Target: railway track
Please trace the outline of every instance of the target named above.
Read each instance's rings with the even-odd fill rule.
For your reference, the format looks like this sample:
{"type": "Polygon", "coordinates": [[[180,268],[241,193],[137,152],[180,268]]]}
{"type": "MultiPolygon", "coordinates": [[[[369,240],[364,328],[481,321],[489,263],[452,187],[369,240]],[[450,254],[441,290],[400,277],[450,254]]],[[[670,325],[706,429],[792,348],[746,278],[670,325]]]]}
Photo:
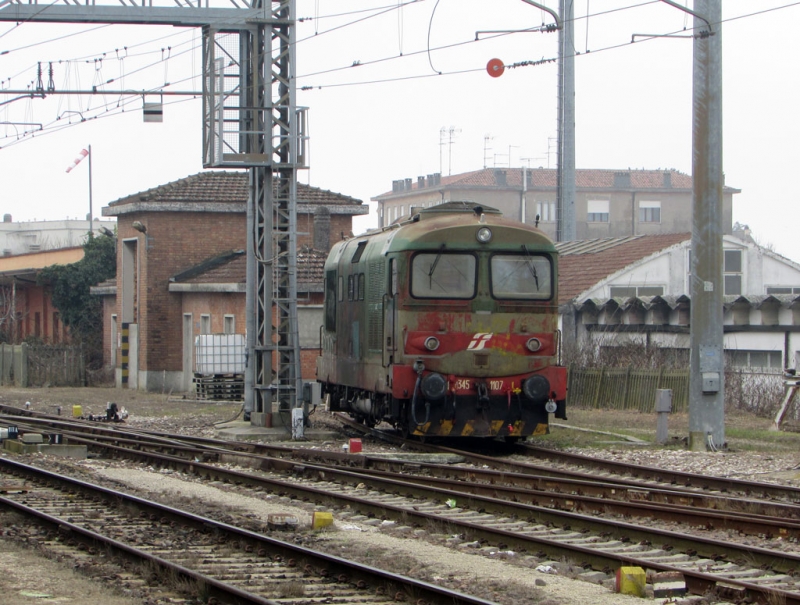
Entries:
{"type": "Polygon", "coordinates": [[[0,477],[2,484],[0,506],[33,520],[44,529],[30,536],[40,547],[63,555],[67,553],[89,566],[109,552],[116,557],[131,562],[143,570],[140,575],[168,582],[173,588],[172,602],[194,603],[198,597],[219,603],[273,605],[276,599],[289,603],[353,603],[376,605],[401,601],[420,605],[441,603],[471,605],[489,605],[486,601],[294,545],[194,514],[6,459],[0,459],[0,477]]]}
{"type": "MultiPolygon", "coordinates": [[[[637,525],[526,503],[537,497],[555,499],[556,495],[534,495],[529,488],[514,491],[491,484],[501,478],[510,485],[528,474],[497,471],[477,482],[475,468],[453,470],[453,466],[381,461],[369,457],[318,452],[301,452],[296,448],[133,433],[118,428],[90,426],[91,439],[74,436],[69,439],[85,439],[110,457],[127,457],[265,491],[353,510],[353,519],[377,518],[422,527],[441,527],[443,532],[461,533],[478,546],[494,550],[506,548],[553,558],[566,558],[593,569],[609,570],[624,565],[637,565],[656,570],[682,573],[691,592],[704,593],[712,587],[731,598],[782,599],[787,603],[800,603],[800,592],[795,592],[794,575],[800,561],[796,554],[691,536],[684,533],[650,529],[637,525]],[[224,469],[198,460],[233,463],[283,476],[257,476],[254,472],[224,469]],[[381,464],[407,467],[401,475],[364,467],[381,464]],[[447,468],[456,473],[466,472],[460,480],[434,478],[435,473],[447,473],[447,468]],[[310,463],[311,458],[328,460],[328,464],[310,463]]],[[[753,526],[761,533],[789,532],[795,540],[797,527],[787,520],[773,519],[771,529],[765,515],[739,513],[720,522],[722,527],[753,526]]],[[[790,504],[781,504],[785,512],[797,508],[790,504]]],[[[59,430],[66,430],[63,421],[56,420],[59,430]]],[[[629,489],[614,483],[618,493],[629,489]]],[[[577,499],[565,493],[563,502],[577,499]]],[[[693,498],[708,499],[712,497],[694,494],[693,498]]],[[[637,502],[643,510],[651,503],[637,502]]],[[[606,501],[608,507],[618,504],[606,501]]]]}

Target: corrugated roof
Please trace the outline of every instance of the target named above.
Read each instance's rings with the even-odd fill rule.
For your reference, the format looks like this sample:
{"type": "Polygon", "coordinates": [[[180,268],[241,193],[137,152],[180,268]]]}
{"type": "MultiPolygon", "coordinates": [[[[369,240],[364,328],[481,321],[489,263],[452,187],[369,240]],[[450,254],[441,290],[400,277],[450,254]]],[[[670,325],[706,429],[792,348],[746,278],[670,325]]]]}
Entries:
{"type": "MultiPolygon", "coordinates": [[[[183,203],[244,203],[248,201],[249,187],[249,177],[247,172],[209,171],[200,173],[121,198],[108,204],[112,208],[140,202],[183,203]]],[[[361,205],[362,201],[345,195],[299,183],[297,193],[298,203],[342,205],[343,204],[361,205]]]]}
{"type": "Polygon", "coordinates": [[[679,243],[691,239],[691,234],[687,233],[673,234],[645,235],[580,241],[560,242],[555,245],[560,252],[559,267],[559,303],[564,304],[609,276],[640,260],[679,243]]]}

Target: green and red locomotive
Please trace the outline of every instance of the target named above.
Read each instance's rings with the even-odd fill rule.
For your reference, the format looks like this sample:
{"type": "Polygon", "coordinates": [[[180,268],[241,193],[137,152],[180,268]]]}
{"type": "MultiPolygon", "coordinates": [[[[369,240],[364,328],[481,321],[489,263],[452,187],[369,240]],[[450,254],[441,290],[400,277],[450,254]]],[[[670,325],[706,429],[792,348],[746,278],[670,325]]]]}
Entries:
{"type": "Polygon", "coordinates": [[[557,295],[557,253],[551,240],[537,228],[504,218],[499,211],[466,202],[448,202],[419,211],[407,221],[335,244],[325,264],[325,304],[317,376],[332,411],[344,411],[371,426],[383,421],[410,435],[496,437],[512,439],[547,433],[550,413],[566,419],[566,368],[560,364],[557,295]]]}

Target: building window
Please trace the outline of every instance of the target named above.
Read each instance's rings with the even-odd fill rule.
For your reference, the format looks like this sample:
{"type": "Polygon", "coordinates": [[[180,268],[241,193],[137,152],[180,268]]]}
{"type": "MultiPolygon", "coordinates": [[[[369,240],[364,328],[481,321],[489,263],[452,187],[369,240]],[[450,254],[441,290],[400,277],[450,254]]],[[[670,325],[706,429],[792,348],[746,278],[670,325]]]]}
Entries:
{"type": "Polygon", "coordinates": [[[609,200],[588,200],[588,207],[587,222],[596,222],[609,223],[609,200]]]}
{"type": "Polygon", "coordinates": [[[210,314],[201,314],[200,321],[200,334],[211,334],[211,318],[210,314]]]}
{"type": "Polygon", "coordinates": [[[660,223],[661,218],[660,215],[661,205],[660,201],[639,201],[639,222],[644,223],[660,223]]]}
{"type": "Polygon", "coordinates": [[[664,293],[664,287],[660,286],[610,286],[610,296],[613,298],[620,298],[662,296],[664,293]]]}
{"type": "Polygon", "coordinates": [[[783,294],[800,294],[800,286],[777,286],[775,287],[767,287],[766,292],[768,294],[776,294],[774,295],[783,294]]]}
{"type": "Polygon", "coordinates": [[[783,369],[782,360],[782,353],[779,351],[737,350],[728,350],[726,353],[726,359],[728,366],[736,368],[751,368],[781,370],[783,369]]]}
{"type": "Polygon", "coordinates": [[[226,334],[235,334],[235,315],[224,315],[223,320],[223,332],[226,334]]]}
{"type": "Polygon", "coordinates": [[[554,202],[536,202],[536,214],[538,215],[541,222],[554,222],[557,220],[556,213],[556,206],[554,202]]]}
{"type": "Polygon", "coordinates": [[[724,295],[738,295],[742,294],[742,250],[728,249],[724,251],[724,295]]]}

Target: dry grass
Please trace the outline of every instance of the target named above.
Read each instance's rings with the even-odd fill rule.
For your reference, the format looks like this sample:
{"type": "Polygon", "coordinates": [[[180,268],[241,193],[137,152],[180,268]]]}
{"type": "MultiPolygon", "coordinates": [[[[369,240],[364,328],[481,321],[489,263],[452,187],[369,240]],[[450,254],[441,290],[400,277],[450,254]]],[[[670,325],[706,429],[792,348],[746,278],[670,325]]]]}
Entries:
{"type": "Polygon", "coordinates": [[[131,599],[121,595],[111,586],[96,582],[59,563],[42,558],[40,552],[26,548],[13,541],[0,538],[0,568],[3,572],[0,576],[0,594],[11,597],[16,605],[39,605],[52,599],[86,605],[131,605],[131,599]]]}

